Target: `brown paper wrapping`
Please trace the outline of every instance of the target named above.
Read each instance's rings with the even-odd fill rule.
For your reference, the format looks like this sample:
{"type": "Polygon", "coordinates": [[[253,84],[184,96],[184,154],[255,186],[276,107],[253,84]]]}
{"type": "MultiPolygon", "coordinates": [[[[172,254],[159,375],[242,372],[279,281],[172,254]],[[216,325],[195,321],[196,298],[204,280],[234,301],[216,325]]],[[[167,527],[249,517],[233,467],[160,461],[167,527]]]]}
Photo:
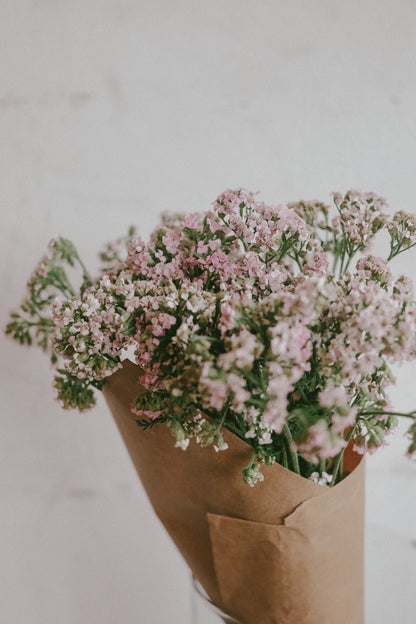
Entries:
{"type": "Polygon", "coordinates": [[[352,457],[357,465],[349,476],[333,488],[318,485],[276,464],[262,467],[265,479],[252,488],[243,483],[241,471],[250,460],[251,447],[226,430],[223,437],[229,446],[229,450],[217,452],[211,447],[201,447],[192,441],[186,452],[175,447],[173,437],[165,424],[146,431],[137,426],[135,417],[129,408],[140,392],[138,367],[126,360],[122,369],[110,377],[104,389],[104,394],[128,451],[156,513],[191,569],[213,602],[246,624],[363,624],[364,461],[352,457]]]}

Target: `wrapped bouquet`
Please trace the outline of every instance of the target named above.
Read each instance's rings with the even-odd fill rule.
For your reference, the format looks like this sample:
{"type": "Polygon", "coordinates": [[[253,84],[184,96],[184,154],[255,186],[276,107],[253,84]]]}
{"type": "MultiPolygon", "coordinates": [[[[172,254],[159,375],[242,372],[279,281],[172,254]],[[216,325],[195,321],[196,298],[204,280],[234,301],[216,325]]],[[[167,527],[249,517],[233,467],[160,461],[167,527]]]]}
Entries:
{"type": "Polygon", "coordinates": [[[246,624],[362,623],[363,454],[381,447],[400,416],[410,419],[408,457],[416,457],[416,412],[403,414],[394,409],[385,390],[394,380],[390,365],[416,357],[416,305],[409,277],[393,275],[388,262],[416,244],[416,216],[400,211],[390,215],[386,201],[373,193],[333,193],[333,207],[315,200],[271,206],[259,201],[254,193],[240,189],[224,191],[206,212],[167,215],[145,243],[134,232],[102,251],[103,270],[92,279],[69,240],[54,239],[28,282],[28,294],[19,311],[13,313],[6,331],[23,344],[36,342],[49,352],[56,370],[55,387],[63,407],[84,410],[94,406],[94,392],[102,389],[154,508],[211,599],[246,624]],[[384,230],[390,243],[384,259],[370,254],[374,237],[384,230]],[[80,271],[76,287],[69,281],[76,268],[80,271]]]}

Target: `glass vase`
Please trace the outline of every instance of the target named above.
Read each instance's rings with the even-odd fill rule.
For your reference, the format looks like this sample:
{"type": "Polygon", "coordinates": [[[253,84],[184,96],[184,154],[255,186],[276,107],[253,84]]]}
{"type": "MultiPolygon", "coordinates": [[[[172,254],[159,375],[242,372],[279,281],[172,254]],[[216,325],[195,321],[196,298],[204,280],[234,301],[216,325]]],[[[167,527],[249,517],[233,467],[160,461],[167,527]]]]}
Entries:
{"type": "Polygon", "coordinates": [[[191,609],[192,617],[191,624],[243,624],[242,622],[227,614],[210,600],[199,582],[192,576],[192,596],[191,609]]]}

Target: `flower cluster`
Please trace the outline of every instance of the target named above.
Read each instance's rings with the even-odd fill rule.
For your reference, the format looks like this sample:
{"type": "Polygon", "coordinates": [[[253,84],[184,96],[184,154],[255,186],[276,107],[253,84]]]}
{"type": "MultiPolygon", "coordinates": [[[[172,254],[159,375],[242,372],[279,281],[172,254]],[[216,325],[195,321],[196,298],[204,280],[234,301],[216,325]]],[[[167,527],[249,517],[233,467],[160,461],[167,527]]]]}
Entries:
{"type": "MultiPolygon", "coordinates": [[[[138,424],[147,427],[165,421],[180,447],[186,449],[190,440],[224,450],[223,427],[251,445],[254,457],[242,473],[250,486],[262,479],[259,464],[277,462],[306,477],[331,486],[342,478],[342,455],[349,440],[358,452],[371,451],[385,443],[385,435],[395,426],[397,413],[392,410],[385,388],[394,380],[388,364],[416,358],[416,312],[411,281],[404,276],[394,277],[386,262],[416,243],[416,220],[402,211],[389,218],[385,200],[373,194],[354,191],[334,195],[335,214],[322,202],[303,202],[271,206],[257,200],[255,194],[239,188],[222,193],[208,212],[165,216],[147,243],[130,233],[125,260],[109,246],[103,258],[108,266],[93,283],[82,266],[84,279],[78,295],[53,283],[49,266],[43,262],[28,285],[40,298],[46,288],[57,287],[66,298],[47,302],[49,317],[44,320],[54,359],[60,362],[55,384],[64,407],[88,408],[94,403],[93,388],[102,388],[106,378],[119,368],[126,349],[132,351],[141,372],[140,383],[146,390],[137,398],[134,408],[138,424]],[[387,261],[367,254],[373,238],[384,227],[392,241],[387,261]]],[[[19,340],[23,317],[15,315],[7,331],[19,340]]],[[[415,455],[415,425],[411,425],[409,455],[415,455]]],[[[29,296],[24,312],[40,315],[29,296]]],[[[60,258],[72,264],[76,251],[72,249],[60,258]]],[[[66,280],[65,272],[55,258],[62,280],[66,280]]]]}

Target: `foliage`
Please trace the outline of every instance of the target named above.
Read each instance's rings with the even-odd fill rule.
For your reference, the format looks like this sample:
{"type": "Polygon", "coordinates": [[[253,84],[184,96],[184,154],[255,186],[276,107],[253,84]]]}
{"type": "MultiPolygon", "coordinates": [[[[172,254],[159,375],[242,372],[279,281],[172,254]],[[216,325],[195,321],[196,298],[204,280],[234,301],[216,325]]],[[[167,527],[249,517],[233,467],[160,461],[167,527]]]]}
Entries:
{"type": "MultiPolygon", "coordinates": [[[[334,485],[343,477],[342,457],[349,441],[358,453],[371,452],[385,443],[386,435],[395,427],[398,413],[391,406],[385,389],[394,381],[389,365],[416,357],[416,309],[411,281],[405,276],[394,277],[387,263],[416,244],[416,217],[400,211],[389,217],[385,200],[374,194],[355,191],[333,195],[334,207],[315,201],[268,206],[244,189],[226,190],[213,204],[212,210],[184,215],[165,215],[147,244],[134,236],[134,230],[101,253],[104,270],[92,281],[72,244],[64,239],[54,240],[29,281],[27,296],[19,312],[13,312],[6,332],[24,345],[35,341],[50,354],[59,371],[54,384],[64,408],[89,409],[94,403],[94,389],[101,389],[107,377],[120,367],[124,351],[132,348],[141,371],[140,383],[147,389],[134,404],[138,425],[148,429],[156,423],[167,423],[178,445],[185,450],[191,438],[224,451],[223,427],[253,447],[252,460],[242,473],[249,486],[262,479],[261,465],[276,462],[316,482],[334,485]],[[383,229],[390,237],[390,250],[385,260],[369,253],[373,238],[383,229]],[[78,266],[83,275],[81,289],[76,294],[67,277],[66,267],[78,266]],[[127,256],[123,258],[118,248],[128,244],[127,256]]],[[[409,456],[416,456],[415,412],[400,415],[411,418],[409,456]]]]}

